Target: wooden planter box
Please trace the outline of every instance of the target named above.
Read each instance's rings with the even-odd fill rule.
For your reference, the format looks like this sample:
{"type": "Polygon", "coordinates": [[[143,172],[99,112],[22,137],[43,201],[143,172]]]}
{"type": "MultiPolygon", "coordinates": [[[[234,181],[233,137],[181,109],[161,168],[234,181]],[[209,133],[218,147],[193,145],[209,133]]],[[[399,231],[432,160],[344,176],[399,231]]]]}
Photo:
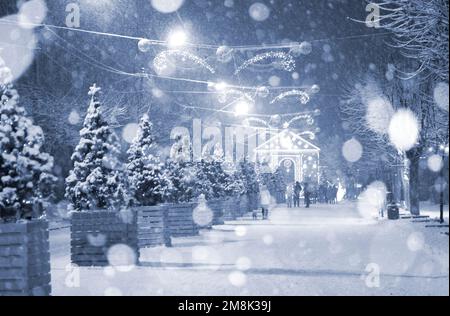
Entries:
{"type": "Polygon", "coordinates": [[[193,217],[193,210],[196,205],[192,203],[184,203],[180,204],[166,204],[162,206],[167,209],[168,217],[168,224],[171,237],[182,237],[195,236],[199,234],[199,227],[195,223],[193,217]]]}
{"type": "Polygon", "coordinates": [[[208,207],[213,211],[213,225],[223,225],[224,223],[224,208],[225,200],[212,200],[207,202],[208,207]]]}
{"type": "Polygon", "coordinates": [[[0,224],[0,296],[49,296],[51,293],[51,287],[49,241],[48,221],[44,220],[34,220],[28,222],[20,223],[0,224]]]}
{"type": "Polygon", "coordinates": [[[137,264],[139,260],[138,233],[136,216],[131,212],[129,218],[123,218],[119,212],[105,211],[90,211],[88,212],[73,212],[71,220],[71,262],[80,266],[105,266],[109,265],[107,254],[110,247],[119,244],[125,244],[135,251],[137,264]]]}
{"type": "Polygon", "coordinates": [[[138,236],[138,245],[140,248],[145,247],[152,247],[163,246],[172,247],[171,240],[168,219],[168,209],[162,206],[153,206],[151,207],[142,207],[134,208],[133,211],[137,216],[138,236]]]}

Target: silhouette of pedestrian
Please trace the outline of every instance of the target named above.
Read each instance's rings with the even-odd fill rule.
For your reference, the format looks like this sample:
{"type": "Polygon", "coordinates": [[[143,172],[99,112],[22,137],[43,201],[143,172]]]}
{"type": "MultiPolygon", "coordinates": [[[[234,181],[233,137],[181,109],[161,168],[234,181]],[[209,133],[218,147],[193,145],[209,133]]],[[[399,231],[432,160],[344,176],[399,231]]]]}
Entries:
{"type": "Polygon", "coordinates": [[[306,208],[310,208],[311,198],[311,194],[310,185],[307,183],[305,183],[304,186],[304,192],[305,202],[306,208]]]}
{"type": "Polygon", "coordinates": [[[298,182],[297,181],[294,187],[294,207],[300,207],[300,194],[302,190],[302,187],[300,183],[298,182]]]}

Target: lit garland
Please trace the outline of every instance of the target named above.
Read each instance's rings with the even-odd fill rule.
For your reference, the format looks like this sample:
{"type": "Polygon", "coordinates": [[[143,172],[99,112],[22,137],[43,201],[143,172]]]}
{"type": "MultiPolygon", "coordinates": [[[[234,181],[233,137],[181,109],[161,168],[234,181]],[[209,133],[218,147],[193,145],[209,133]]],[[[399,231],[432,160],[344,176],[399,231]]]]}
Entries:
{"type": "Polygon", "coordinates": [[[235,89],[228,89],[226,92],[226,94],[233,95],[239,95],[240,98],[243,98],[252,103],[254,103],[254,99],[248,94],[242,91],[235,89]]]}
{"type": "Polygon", "coordinates": [[[295,70],[295,62],[294,58],[290,55],[283,52],[269,52],[260,54],[246,61],[236,70],[234,74],[236,75],[251,65],[259,63],[265,60],[279,60],[282,68],[287,71],[291,72],[295,70]]]}
{"type": "Polygon", "coordinates": [[[281,94],[271,101],[271,104],[273,104],[284,99],[284,98],[292,96],[299,96],[299,99],[302,104],[306,104],[310,101],[310,97],[308,93],[304,91],[298,90],[290,90],[292,91],[288,91],[281,94]]]}
{"type": "Polygon", "coordinates": [[[266,127],[270,127],[268,123],[265,121],[261,119],[255,118],[248,118],[244,120],[243,123],[246,126],[251,126],[250,123],[260,124],[266,127]]]}
{"type": "Polygon", "coordinates": [[[160,53],[156,56],[153,62],[156,72],[160,72],[167,68],[167,63],[169,62],[169,58],[172,57],[177,58],[181,58],[183,62],[189,60],[196,64],[205,68],[213,74],[216,73],[215,69],[204,60],[201,58],[191,53],[185,51],[177,50],[168,50],[160,53]]]}
{"type": "Polygon", "coordinates": [[[306,131],[299,134],[301,136],[306,135],[308,136],[310,140],[314,140],[316,137],[315,133],[314,133],[310,131],[306,131]]]}
{"type": "Polygon", "coordinates": [[[304,114],[297,116],[291,119],[287,124],[288,127],[294,123],[301,120],[306,120],[309,125],[313,125],[314,123],[314,119],[311,115],[307,114],[304,114]]]}
{"type": "Polygon", "coordinates": [[[238,96],[238,98],[236,99],[245,100],[250,103],[253,104],[255,103],[254,99],[247,93],[244,92],[240,90],[234,89],[227,89],[225,90],[219,94],[218,99],[219,102],[222,103],[226,103],[229,95],[238,96]]]}

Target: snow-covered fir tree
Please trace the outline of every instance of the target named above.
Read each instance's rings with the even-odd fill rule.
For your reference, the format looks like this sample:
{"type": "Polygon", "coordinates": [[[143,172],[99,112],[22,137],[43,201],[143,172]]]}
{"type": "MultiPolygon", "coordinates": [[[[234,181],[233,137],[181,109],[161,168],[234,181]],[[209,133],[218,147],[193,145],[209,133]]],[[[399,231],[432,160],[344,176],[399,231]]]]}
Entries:
{"type": "Polygon", "coordinates": [[[128,180],[132,194],[133,202],[139,205],[150,206],[155,205],[163,201],[165,192],[170,189],[171,185],[163,170],[159,158],[153,155],[152,151],[155,141],[153,133],[153,126],[147,113],[141,119],[137,136],[128,151],[128,161],[127,170],[128,180]]]}
{"type": "Polygon", "coordinates": [[[255,168],[255,164],[251,162],[246,158],[244,158],[238,163],[237,168],[236,174],[241,180],[243,184],[244,188],[244,194],[255,194],[259,192],[259,187],[258,176],[255,168]]]}
{"type": "Polygon", "coordinates": [[[198,196],[202,194],[208,199],[222,198],[228,194],[227,190],[230,180],[230,176],[224,171],[223,164],[223,151],[218,144],[214,148],[213,155],[204,153],[202,160],[196,163],[197,169],[195,187],[195,195],[198,196]]]}
{"type": "Polygon", "coordinates": [[[73,209],[78,211],[100,209],[115,209],[128,202],[127,192],[124,182],[124,173],[123,168],[118,158],[120,154],[120,144],[116,135],[111,129],[106,121],[102,116],[101,107],[98,97],[99,91],[102,90],[95,85],[90,88],[89,95],[91,99],[84,123],[83,128],[80,132],[80,140],[72,156],[72,161],[74,166],[66,180],[66,197],[71,203],[73,209]]]}
{"type": "Polygon", "coordinates": [[[175,139],[175,145],[171,148],[170,157],[166,162],[164,168],[164,174],[167,180],[170,184],[170,186],[166,187],[164,191],[164,200],[171,203],[188,202],[194,198],[194,189],[193,191],[194,184],[197,180],[197,170],[195,164],[190,161],[191,153],[192,149],[188,138],[179,134],[175,139]]]}
{"type": "Polygon", "coordinates": [[[25,109],[19,105],[19,96],[10,81],[13,76],[0,57],[0,187],[0,221],[13,221],[40,217],[43,213],[42,202],[51,195],[53,183],[57,180],[52,174],[53,164],[53,157],[41,151],[44,143],[44,137],[42,129],[38,126],[34,125],[31,119],[27,118],[25,109]]]}
{"type": "Polygon", "coordinates": [[[227,196],[240,196],[245,193],[245,189],[244,184],[240,175],[236,170],[228,175],[228,180],[225,186],[225,192],[227,196]]]}

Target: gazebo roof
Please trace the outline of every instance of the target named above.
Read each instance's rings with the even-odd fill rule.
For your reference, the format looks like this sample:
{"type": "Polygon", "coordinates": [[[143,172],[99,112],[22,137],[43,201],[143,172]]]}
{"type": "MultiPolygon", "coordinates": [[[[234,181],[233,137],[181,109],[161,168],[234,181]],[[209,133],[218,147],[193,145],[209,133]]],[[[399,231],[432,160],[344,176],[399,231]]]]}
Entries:
{"type": "Polygon", "coordinates": [[[304,139],[304,138],[288,129],[286,129],[281,132],[259,146],[255,150],[256,153],[316,153],[320,152],[320,148],[308,141],[304,139]]]}

